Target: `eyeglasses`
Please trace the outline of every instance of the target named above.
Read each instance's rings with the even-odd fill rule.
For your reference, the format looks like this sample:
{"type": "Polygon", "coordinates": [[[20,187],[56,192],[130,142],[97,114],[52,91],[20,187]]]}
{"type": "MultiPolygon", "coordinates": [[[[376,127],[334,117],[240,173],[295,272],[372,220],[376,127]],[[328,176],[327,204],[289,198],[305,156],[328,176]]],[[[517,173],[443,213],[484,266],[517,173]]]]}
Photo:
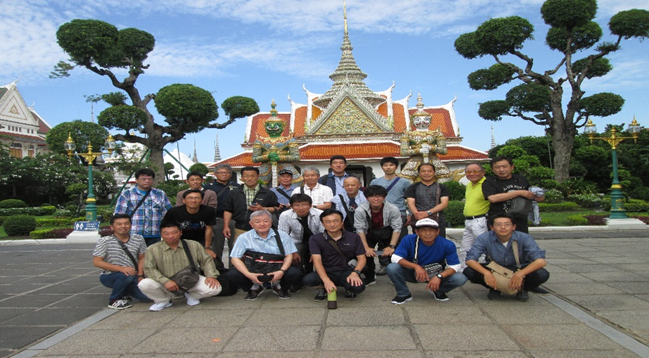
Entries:
{"type": "Polygon", "coordinates": [[[216,173],[217,175],[230,174],[230,172],[221,171],[217,171],[216,173]]]}
{"type": "Polygon", "coordinates": [[[510,227],[514,225],[511,223],[494,223],[493,226],[496,227],[510,227]]]}

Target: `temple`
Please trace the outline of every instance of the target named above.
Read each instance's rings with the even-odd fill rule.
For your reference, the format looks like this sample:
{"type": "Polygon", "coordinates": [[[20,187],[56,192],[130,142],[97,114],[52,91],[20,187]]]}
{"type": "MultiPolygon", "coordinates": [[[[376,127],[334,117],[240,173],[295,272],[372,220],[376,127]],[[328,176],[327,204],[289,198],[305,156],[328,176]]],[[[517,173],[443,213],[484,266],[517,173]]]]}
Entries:
{"type": "MultiPolygon", "coordinates": [[[[440,182],[463,177],[463,169],[467,162],[488,160],[487,154],[482,151],[463,146],[459,126],[453,109],[455,98],[442,106],[425,106],[420,95],[414,108],[409,106],[411,94],[401,99],[393,98],[392,93],[395,85],[381,92],[375,92],[369,89],[363,81],[368,76],[358,66],[353,56],[345,15],[345,29],[341,48],[342,56],[337,68],[329,77],[334,82],[330,89],[323,94],[312,93],[303,85],[307,103],[298,103],[287,97],[291,107],[290,112],[277,112],[274,108],[268,112],[260,112],[248,117],[245,138],[242,144],[243,152],[213,164],[227,163],[236,168],[261,165],[257,152],[260,144],[272,140],[265,121],[271,120],[275,129],[281,128],[281,133],[274,133],[275,137],[290,138],[296,149],[296,155],[285,161],[295,167],[315,166],[324,174],[328,172],[330,156],[340,154],[347,158],[347,173],[358,176],[366,186],[373,178],[384,175],[378,161],[385,156],[394,156],[403,164],[401,175],[415,181],[411,166],[430,161],[435,165],[440,182]]],[[[296,173],[294,182],[301,180],[296,173]]]]}

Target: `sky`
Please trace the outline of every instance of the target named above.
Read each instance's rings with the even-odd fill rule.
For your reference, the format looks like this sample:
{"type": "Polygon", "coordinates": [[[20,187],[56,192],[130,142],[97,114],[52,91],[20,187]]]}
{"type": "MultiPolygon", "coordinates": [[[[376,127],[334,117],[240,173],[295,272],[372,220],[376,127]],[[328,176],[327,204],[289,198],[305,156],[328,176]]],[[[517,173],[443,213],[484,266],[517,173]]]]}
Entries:
{"type": "MultiPolygon", "coordinates": [[[[267,112],[274,98],[279,112],[290,112],[289,96],[296,103],[307,103],[303,86],[312,93],[325,93],[334,83],[328,78],[340,61],[343,26],[343,0],[51,0],[0,0],[0,86],[19,80],[18,88],[27,104],[31,106],[52,126],[77,119],[91,121],[91,105],[84,96],[117,91],[106,78],[81,68],[74,69],[68,78],[50,79],[49,74],[57,62],[68,58],[57,44],[55,34],[59,26],[74,19],[98,19],[113,24],[119,29],[132,27],[152,33],[157,43],[146,62],[151,67],[139,78],[136,86],[142,94],[155,93],[164,86],[176,83],[189,83],[210,91],[219,105],[230,96],[240,95],[255,98],[261,110],[267,112]]],[[[505,118],[499,122],[485,121],[477,115],[479,103],[503,98],[510,85],[491,91],[472,91],[465,80],[470,72],[493,65],[493,58],[465,59],[455,51],[453,44],[458,35],[473,31],[487,19],[515,15],[527,18],[535,26],[534,39],[527,41],[522,51],[535,59],[534,69],[541,72],[555,67],[561,57],[543,44],[548,29],[540,16],[540,0],[348,0],[346,4],[350,39],[357,64],[368,76],[364,82],[375,92],[384,91],[394,84],[393,97],[396,101],[412,94],[409,105],[414,108],[418,92],[426,106],[444,105],[456,98],[455,111],[464,146],[487,151],[491,144],[491,125],[497,145],[521,136],[544,134],[544,128],[517,118],[505,118]]],[[[582,88],[588,93],[611,92],[624,96],[626,102],[621,112],[608,118],[593,118],[600,131],[607,124],[629,123],[635,115],[641,125],[649,126],[649,42],[623,40],[621,50],[609,56],[614,70],[604,77],[586,81],[582,88]]],[[[195,141],[198,161],[213,161],[215,136],[218,132],[220,156],[226,158],[240,153],[246,126],[245,117],[221,130],[205,129],[165,148],[170,151],[178,146],[182,152],[191,156],[195,141]]],[[[610,17],[619,11],[635,8],[649,9],[649,0],[600,0],[596,18],[608,41],[613,40],[607,26],[610,17]]],[[[104,102],[93,105],[95,117],[108,106],[104,102]]],[[[149,106],[158,123],[165,123],[151,102],[149,106]]],[[[226,121],[222,112],[217,122],[226,121]]],[[[116,71],[122,79],[125,71],[116,71]]],[[[591,54],[584,50],[578,56],[591,54]]]]}

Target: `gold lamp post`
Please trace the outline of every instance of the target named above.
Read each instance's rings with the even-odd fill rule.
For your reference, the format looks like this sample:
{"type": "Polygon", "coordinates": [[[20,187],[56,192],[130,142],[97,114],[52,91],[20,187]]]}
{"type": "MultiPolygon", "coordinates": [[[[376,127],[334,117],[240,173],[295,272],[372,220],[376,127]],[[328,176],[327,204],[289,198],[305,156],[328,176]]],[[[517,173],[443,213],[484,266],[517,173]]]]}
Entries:
{"type": "Polygon", "coordinates": [[[76,145],[73,141],[70,134],[68,138],[64,143],[64,148],[67,152],[67,154],[70,158],[74,154],[88,163],[88,194],[86,202],[86,221],[96,221],[97,217],[97,208],[93,188],[93,162],[99,157],[105,154],[111,156],[116,147],[115,141],[110,134],[104,144],[108,152],[93,152],[91,142],[88,143],[88,149],[87,153],[79,153],[75,152],[76,145]]]}
{"type": "Polygon", "coordinates": [[[627,219],[626,213],[624,209],[624,198],[618,176],[618,167],[616,150],[619,143],[627,139],[633,139],[636,143],[641,127],[634,117],[632,123],[627,127],[632,136],[630,137],[624,137],[616,135],[617,131],[615,127],[611,127],[611,135],[607,137],[600,136],[596,137],[597,130],[595,124],[589,119],[587,124],[585,125],[584,132],[589,138],[591,143],[595,140],[601,140],[606,142],[611,146],[612,150],[613,174],[613,180],[611,188],[611,202],[610,219],[627,219]]]}

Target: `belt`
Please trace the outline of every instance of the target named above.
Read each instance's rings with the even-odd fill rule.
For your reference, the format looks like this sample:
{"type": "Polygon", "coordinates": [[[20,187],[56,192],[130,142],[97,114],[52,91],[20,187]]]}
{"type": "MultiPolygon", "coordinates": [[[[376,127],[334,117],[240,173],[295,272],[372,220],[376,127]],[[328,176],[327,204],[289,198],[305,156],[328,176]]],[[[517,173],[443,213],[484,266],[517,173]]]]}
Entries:
{"type": "Polygon", "coordinates": [[[471,216],[466,216],[465,219],[467,220],[471,220],[480,218],[485,217],[488,215],[486,214],[481,214],[483,215],[471,216]]]}

